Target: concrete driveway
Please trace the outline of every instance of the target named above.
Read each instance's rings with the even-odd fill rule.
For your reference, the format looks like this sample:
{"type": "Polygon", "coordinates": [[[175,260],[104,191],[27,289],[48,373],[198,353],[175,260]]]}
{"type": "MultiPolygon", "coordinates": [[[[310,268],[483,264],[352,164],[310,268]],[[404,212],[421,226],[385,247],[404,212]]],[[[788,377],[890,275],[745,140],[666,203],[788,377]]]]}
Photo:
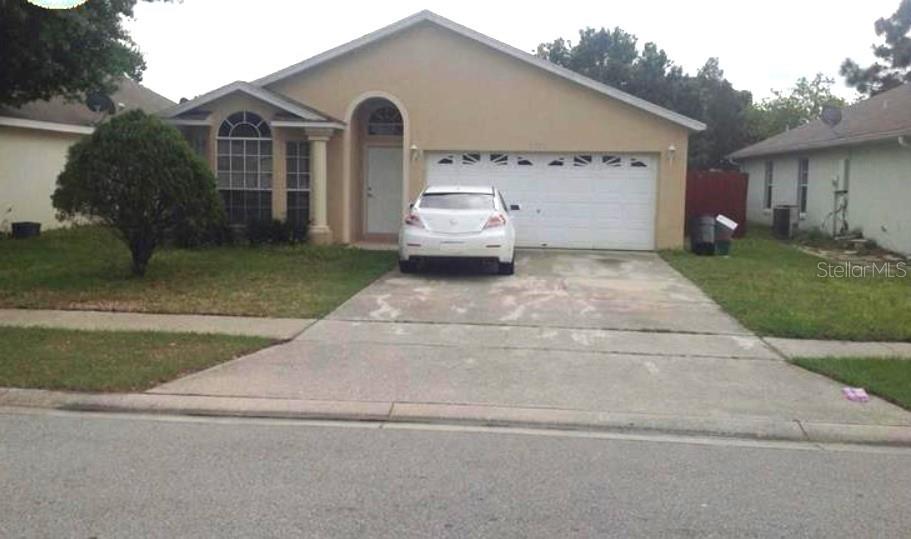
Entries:
{"type": "Polygon", "coordinates": [[[581,251],[528,251],[517,254],[517,273],[512,277],[484,274],[482,268],[465,264],[454,266],[432,267],[425,273],[414,275],[391,274],[364,290],[330,315],[330,319],[339,320],[528,326],[555,328],[590,328],[746,335],[746,331],[696,287],[652,253],[620,253],[581,251]]]}
{"type": "Polygon", "coordinates": [[[543,410],[579,410],[602,413],[750,421],[810,421],[839,424],[911,425],[911,414],[877,399],[862,405],[844,400],[837,383],[792,366],[726,314],[699,290],[652,253],[525,251],[518,256],[516,276],[490,275],[471,267],[413,275],[392,272],[360,292],[325,319],[315,323],[294,340],[152,389],[156,393],[391,403],[402,405],[437,404],[543,410]]]}

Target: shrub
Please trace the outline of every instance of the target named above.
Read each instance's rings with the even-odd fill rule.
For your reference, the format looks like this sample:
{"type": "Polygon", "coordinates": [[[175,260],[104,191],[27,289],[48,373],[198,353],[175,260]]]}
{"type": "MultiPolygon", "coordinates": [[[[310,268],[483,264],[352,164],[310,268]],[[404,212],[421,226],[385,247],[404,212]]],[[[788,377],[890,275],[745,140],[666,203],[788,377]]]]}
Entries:
{"type": "Polygon", "coordinates": [[[263,244],[286,244],[290,243],[296,239],[292,228],[290,224],[284,221],[275,220],[269,221],[253,221],[247,225],[247,238],[250,243],[254,245],[263,244]]]}
{"type": "Polygon", "coordinates": [[[200,227],[189,221],[182,221],[175,226],[171,232],[170,237],[176,247],[189,249],[210,246],[233,245],[236,241],[235,228],[225,223],[215,223],[207,227],[200,227]]]}
{"type": "Polygon", "coordinates": [[[67,164],[58,178],[52,201],[61,218],[72,218],[78,215],[91,216],[114,229],[129,248],[132,256],[132,270],[135,275],[144,275],[155,248],[161,244],[168,230],[184,226],[188,230],[204,230],[224,223],[224,213],[215,188],[215,180],[206,162],[195,153],[177,130],[153,116],[134,110],[117,116],[98,126],[92,135],[73,145],[69,150],[67,164]]]}

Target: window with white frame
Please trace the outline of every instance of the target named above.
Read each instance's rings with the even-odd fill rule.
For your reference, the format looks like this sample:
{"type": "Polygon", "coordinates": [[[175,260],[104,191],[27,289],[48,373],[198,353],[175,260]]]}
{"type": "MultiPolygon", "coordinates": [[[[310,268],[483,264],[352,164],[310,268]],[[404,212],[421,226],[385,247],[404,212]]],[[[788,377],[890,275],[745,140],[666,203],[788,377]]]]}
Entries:
{"type": "Polygon", "coordinates": [[[230,224],[248,224],[252,222],[272,220],[272,144],[271,131],[267,123],[257,114],[245,110],[231,115],[219,126],[217,138],[217,164],[216,168],[217,186],[230,224]]]}
{"type": "Polygon", "coordinates": [[[798,199],[799,210],[801,214],[806,213],[807,207],[808,184],[809,168],[809,162],[808,158],[800,158],[798,162],[798,182],[797,180],[798,191],[797,195],[798,199]]]}
{"type": "Polygon", "coordinates": [[[772,205],[774,166],[774,162],[770,160],[764,162],[764,178],[763,201],[763,209],[771,209],[772,205]]]}
{"type": "Polygon", "coordinates": [[[305,230],[309,222],[310,178],[310,160],[309,143],[305,141],[289,141],[286,145],[287,206],[287,221],[294,231],[301,231],[305,230]]]}

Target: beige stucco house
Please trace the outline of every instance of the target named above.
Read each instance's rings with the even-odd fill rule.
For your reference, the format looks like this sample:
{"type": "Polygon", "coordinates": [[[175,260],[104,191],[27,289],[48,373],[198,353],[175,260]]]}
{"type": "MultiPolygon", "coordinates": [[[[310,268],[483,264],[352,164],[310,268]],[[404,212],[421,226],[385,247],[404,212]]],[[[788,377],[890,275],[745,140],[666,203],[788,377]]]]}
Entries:
{"type": "Polygon", "coordinates": [[[781,205],[792,206],[799,215],[797,227],[804,230],[817,229],[829,235],[856,232],[890,250],[911,256],[911,109],[911,84],[906,84],[832,113],[826,121],[819,119],[734,152],[731,156],[749,176],[747,203],[747,221],[768,225],[772,223],[773,207],[781,205]]]}
{"type": "Polygon", "coordinates": [[[675,247],[682,244],[687,145],[689,133],[704,129],[704,124],[546,62],[425,10],[358,39],[250,83],[235,82],[164,111],[161,116],[179,127],[212,165],[230,220],[240,223],[271,217],[297,223],[310,222],[310,235],[318,242],[391,242],[410,203],[426,184],[495,184],[520,210],[515,213],[520,246],[644,249],[675,247]]]}
{"type": "MultiPolygon", "coordinates": [[[[64,167],[69,147],[83,137],[92,133],[96,124],[108,117],[108,113],[91,111],[83,102],[55,98],[47,101],[35,101],[19,107],[0,107],[0,230],[7,229],[12,222],[23,221],[39,222],[45,230],[59,226],[50,198],[56,186],[57,177],[64,167]]],[[[152,113],[175,105],[172,101],[131,80],[125,79],[119,83],[119,88],[110,97],[117,112],[138,108],[152,113]]]]}

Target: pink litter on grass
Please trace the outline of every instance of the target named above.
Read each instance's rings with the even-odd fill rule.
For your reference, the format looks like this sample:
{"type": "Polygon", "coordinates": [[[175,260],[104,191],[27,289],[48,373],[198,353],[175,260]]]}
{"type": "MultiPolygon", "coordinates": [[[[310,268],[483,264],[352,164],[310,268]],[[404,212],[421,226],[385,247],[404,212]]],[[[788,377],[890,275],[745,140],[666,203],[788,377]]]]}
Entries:
{"type": "Polygon", "coordinates": [[[855,402],[869,402],[869,396],[864,388],[844,387],[842,391],[845,397],[849,400],[855,402]]]}

